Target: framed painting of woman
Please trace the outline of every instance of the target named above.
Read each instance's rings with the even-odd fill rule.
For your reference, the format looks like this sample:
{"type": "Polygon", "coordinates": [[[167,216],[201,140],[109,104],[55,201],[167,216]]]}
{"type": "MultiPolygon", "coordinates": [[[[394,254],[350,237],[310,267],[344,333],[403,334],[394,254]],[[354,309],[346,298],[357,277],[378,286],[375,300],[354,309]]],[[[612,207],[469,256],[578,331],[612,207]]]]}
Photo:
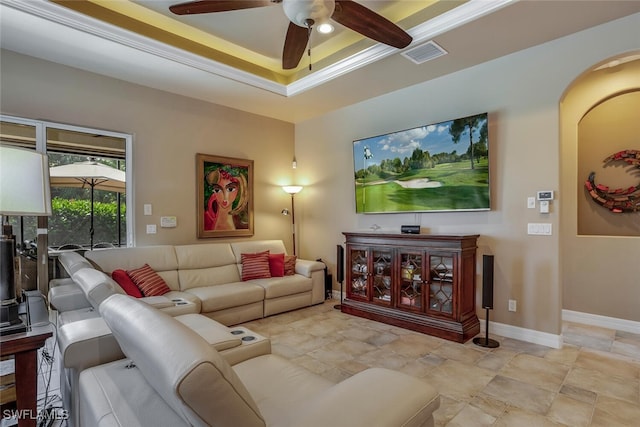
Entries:
{"type": "Polygon", "coordinates": [[[250,236],[254,235],[253,226],[253,161],[249,160],[208,155],[197,153],[196,158],[196,173],[198,197],[197,204],[197,216],[198,238],[245,236],[250,236]]]}

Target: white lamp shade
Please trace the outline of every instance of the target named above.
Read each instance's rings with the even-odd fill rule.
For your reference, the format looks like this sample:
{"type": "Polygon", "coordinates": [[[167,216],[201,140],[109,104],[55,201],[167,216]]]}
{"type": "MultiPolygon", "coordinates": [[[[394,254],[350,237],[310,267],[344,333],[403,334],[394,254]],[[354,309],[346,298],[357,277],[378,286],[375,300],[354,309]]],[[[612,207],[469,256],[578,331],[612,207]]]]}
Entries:
{"type": "Polygon", "coordinates": [[[0,215],[23,215],[48,216],[52,214],[50,190],[48,157],[44,154],[29,150],[0,145],[0,215]]]}
{"type": "Polygon", "coordinates": [[[284,186],[282,187],[284,191],[290,194],[296,194],[302,190],[304,188],[301,186],[284,186]]]}

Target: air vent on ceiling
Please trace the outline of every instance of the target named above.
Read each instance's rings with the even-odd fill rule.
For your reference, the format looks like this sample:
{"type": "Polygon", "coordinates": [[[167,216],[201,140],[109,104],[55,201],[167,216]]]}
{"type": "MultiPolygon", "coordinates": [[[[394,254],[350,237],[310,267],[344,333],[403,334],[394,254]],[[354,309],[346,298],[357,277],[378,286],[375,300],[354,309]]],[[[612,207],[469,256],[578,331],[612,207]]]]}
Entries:
{"type": "Polygon", "coordinates": [[[401,54],[413,62],[417,64],[421,64],[428,61],[444,55],[449,53],[436,43],[432,40],[420,45],[415,47],[409,50],[402,52],[401,54]]]}

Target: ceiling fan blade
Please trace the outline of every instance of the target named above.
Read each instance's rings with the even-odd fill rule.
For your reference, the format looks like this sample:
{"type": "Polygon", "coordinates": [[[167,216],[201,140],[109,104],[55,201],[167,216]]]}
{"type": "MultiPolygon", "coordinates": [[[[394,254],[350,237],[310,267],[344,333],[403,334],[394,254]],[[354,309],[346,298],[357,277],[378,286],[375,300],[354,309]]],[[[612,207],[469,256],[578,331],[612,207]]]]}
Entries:
{"type": "Polygon", "coordinates": [[[351,0],[335,0],[336,4],[332,19],[341,24],[367,37],[377,41],[400,49],[409,45],[412,41],[412,37],[402,29],[395,24],[384,17],[369,9],[351,0]]]}
{"type": "Polygon", "coordinates": [[[203,0],[199,1],[194,1],[173,5],[169,7],[170,11],[178,15],[184,15],[220,12],[268,6],[279,2],[280,1],[264,0],[203,0]]]}
{"type": "Polygon", "coordinates": [[[309,29],[301,27],[291,22],[290,23],[287,32],[283,52],[283,69],[292,69],[297,67],[305,51],[309,38],[309,29]]]}

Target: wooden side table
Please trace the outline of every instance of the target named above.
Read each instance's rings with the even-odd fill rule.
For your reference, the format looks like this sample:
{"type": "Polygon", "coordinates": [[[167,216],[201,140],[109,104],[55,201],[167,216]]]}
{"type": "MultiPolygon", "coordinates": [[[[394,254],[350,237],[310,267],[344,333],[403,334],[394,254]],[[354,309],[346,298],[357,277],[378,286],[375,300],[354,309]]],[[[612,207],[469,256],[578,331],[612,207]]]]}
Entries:
{"type": "Polygon", "coordinates": [[[16,403],[19,427],[35,427],[37,423],[37,350],[44,346],[46,340],[53,335],[51,325],[33,327],[26,332],[0,336],[0,357],[14,355],[15,362],[16,403]]]}

